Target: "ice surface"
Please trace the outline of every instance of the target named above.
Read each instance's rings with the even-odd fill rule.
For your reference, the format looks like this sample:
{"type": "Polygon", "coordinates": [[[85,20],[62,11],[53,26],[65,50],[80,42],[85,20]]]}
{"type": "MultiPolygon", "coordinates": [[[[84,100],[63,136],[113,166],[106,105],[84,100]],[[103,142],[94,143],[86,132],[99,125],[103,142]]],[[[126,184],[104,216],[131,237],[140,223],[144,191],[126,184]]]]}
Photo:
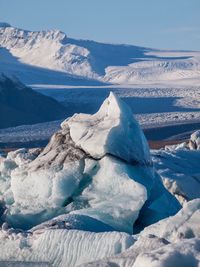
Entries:
{"type": "Polygon", "coordinates": [[[136,241],[133,237],[124,233],[113,232],[97,233],[73,230],[57,229],[59,230],[46,230],[44,229],[39,232],[37,231],[30,234],[27,237],[20,233],[16,234],[14,231],[11,235],[8,231],[0,231],[0,259],[3,261],[9,260],[10,261],[37,262],[46,262],[51,264],[55,267],[61,267],[66,266],[73,267],[97,259],[99,259],[120,253],[124,251],[132,245],[136,241]]]}
{"type": "Polygon", "coordinates": [[[110,258],[92,262],[80,265],[79,267],[110,267],[114,266],[119,267],[131,267],[129,266],[138,267],[186,267],[197,267],[200,262],[199,251],[200,240],[195,238],[171,244],[162,239],[157,238],[152,236],[138,241],[131,247],[123,253],[110,258]]]}
{"type": "Polygon", "coordinates": [[[152,234],[165,239],[171,242],[175,242],[179,239],[188,238],[200,238],[200,226],[199,222],[200,214],[200,198],[193,200],[185,204],[181,210],[174,216],[167,218],[156,223],[144,229],[141,235],[146,236],[144,235],[152,234]]]}
{"type": "Polygon", "coordinates": [[[163,248],[143,253],[138,256],[133,266],[134,267],[168,267],[172,266],[181,267],[195,267],[199,265],[200,261],[200,240],[198,239],[192,239],[190,240],[186,240],[186,241],[168,245],[163,248]]]}
{"type": "Polygon", "coordinates": [[[46,262],[30,262],[26,261],[28,262],[22,261],[0,261],[0,267],[52,267],[52,265],[46,262]]]}
{"type": "Polygon", "coordinates": [[[200,199],[198,199],[188,203],[177,215],[168,218],[148,227],[141,233],[137,237],[137,241],[125,251],[120,254],[104,259],[81,265],[83,267],[110,267],[114,266],[121,267],[131,267],[129,266],[138,267],[161,267],[187,267],[192,266],[196,267],[200,262],[200,244],[199,233],[200,199]]]}

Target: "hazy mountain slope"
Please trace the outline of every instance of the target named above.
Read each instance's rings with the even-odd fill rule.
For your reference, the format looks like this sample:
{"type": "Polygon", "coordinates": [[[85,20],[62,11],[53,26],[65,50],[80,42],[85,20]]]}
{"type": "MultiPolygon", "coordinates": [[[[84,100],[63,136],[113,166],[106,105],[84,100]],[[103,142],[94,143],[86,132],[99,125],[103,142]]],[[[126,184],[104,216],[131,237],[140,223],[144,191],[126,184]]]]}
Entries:
{"type": "MultiPolygon", "coordinates": [[[[21,63],[20,68],[31,67],[37,68],[37,70],[47,83],[52,83],[45,76],[49,70],[59,71],[58,84],[71,84],[77,80],[76,84],[94,83],[94,80],[104,82],[130,84],[134,83],[138,84],[168,81],[179,81],[184,79],[188,79],[195,84],[198,81],[200,72],[200,52],[180,51],[164,51],[128,45],[105,44],[86,40],[77,40],[68,38],[66,34],[57,30],[40,31],[36,32],[27,31],[15,28],[3,23],[0,26],[0,57],[0,71],[6,66],[1,64],[2,60],[11,67],[6,67],[7,74],[14,71],[16,75],[20,75],[20,71],[16,72],[16,65],[21,63]]],[[[25,69],[24,75],[27,76],[26,83],[36,83],[37,77],[34,73],[36,69],[33,70],[34,80],[29,71],[25,69]]]]}
{"type": "Polygon", "coordinates": [[[0,79],[0,128],[8,127],[23,124],[28,124],[47,121],[59,119],[65,117],[67,113],[67,109],[52,98],[42,95],[25,86],[17,80],[12,80],[1,74],[0,79]]]}

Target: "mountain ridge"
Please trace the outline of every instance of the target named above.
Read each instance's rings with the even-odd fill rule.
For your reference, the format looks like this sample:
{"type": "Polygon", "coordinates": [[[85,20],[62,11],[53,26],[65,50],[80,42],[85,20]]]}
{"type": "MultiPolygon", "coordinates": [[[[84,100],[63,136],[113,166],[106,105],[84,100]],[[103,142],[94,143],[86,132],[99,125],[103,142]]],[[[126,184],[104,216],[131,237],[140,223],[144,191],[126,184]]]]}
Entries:
{"type": "Polygon", "coordinates": [[[97,42],[89,40],[81,40],[70,38],[63,32],[58,30],[34,31],[23,30],[11,26],[5,23],[0,23],[0,72],[6,64],[1,64],[1,58],[3,58],[2,62],[7,64],[7,75],[13,73],[17,76],[21,74],[16,70],[13,63],[25,64],[25,67],[43,68],[44,70],[60,72],[64,79],[75,79],[79,85],[86,81],[96,83],[125,84],[137,84],[150,83],[160,81],[177,81],[185,79],[196,80],[200,75],[200,52],[191,51],[163,50],[155,49],[123,44],[109,44],[97,42]]]}
{"type": "Polygon", "coordinates": [[[0,128],[4,128],[24,124],[32,124],[42,122],[55,120],[64,118],[68,113],[67,108],[63,106],[55,100],[47,96],[45,96],[35,91],[21,83],[18,79],[11,79],[0,73],[0,128]]]}

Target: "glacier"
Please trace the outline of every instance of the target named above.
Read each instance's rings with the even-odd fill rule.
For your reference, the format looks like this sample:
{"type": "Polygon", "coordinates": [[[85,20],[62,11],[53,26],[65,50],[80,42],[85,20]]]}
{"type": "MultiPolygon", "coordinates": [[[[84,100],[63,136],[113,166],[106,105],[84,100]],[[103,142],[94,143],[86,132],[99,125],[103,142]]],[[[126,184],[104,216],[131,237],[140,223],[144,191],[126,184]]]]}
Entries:
{"type": "MultiPolygon", "coordinates": [[[[98,112],[92,115],[86,114],[76,114],[62,122],[59,130],[53,135],[45,148],[27,149],[20,149],[10,152],[5,156],[0,156],[0,264],[28,266],[51,266],[55,267],[74,266],[81,266],[156,267],[187,266],[196,267],[200,262],[200,238],[199,234],[200,202],[198,167],[199,151],[186,144],[159,150],[150,151],[143,133],[128,106],[114,94],[112,92],[101,106],[98,112]]],[[[199,138],[197,133],[190,138],[194,141],[199,138]]]]}

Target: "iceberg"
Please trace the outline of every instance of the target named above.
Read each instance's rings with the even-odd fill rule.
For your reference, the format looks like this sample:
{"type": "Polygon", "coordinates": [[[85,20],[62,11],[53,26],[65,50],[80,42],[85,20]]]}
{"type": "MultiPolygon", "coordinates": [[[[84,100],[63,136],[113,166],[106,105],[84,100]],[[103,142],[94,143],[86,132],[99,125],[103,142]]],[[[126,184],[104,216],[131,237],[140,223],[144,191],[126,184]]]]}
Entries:
{"type": "Polygon", "coordinates": [[[30,150],[22,149],[8,153],[7,157],[3,159],[1,165],[2,175],[0,191],[4,198],[7,208],[5,219],[11,226],[27,230],[41,223],[63,214],[84,216],[85,221],[88,218],[98,221],[101,225],[107,225],[110,229],[130,233],[139,231],[148,225],[176,213],[180,208],[178,201],[165,189],[160,178],[153,167],[148,144],[144,135],[128,106],[111,92],[109,96],[103,103],[98,112],[94,115],[84,114],[76,114],[62,123],[59,131],[53,135],[49,143],[42,151],[38,149],[30,150]]]}

